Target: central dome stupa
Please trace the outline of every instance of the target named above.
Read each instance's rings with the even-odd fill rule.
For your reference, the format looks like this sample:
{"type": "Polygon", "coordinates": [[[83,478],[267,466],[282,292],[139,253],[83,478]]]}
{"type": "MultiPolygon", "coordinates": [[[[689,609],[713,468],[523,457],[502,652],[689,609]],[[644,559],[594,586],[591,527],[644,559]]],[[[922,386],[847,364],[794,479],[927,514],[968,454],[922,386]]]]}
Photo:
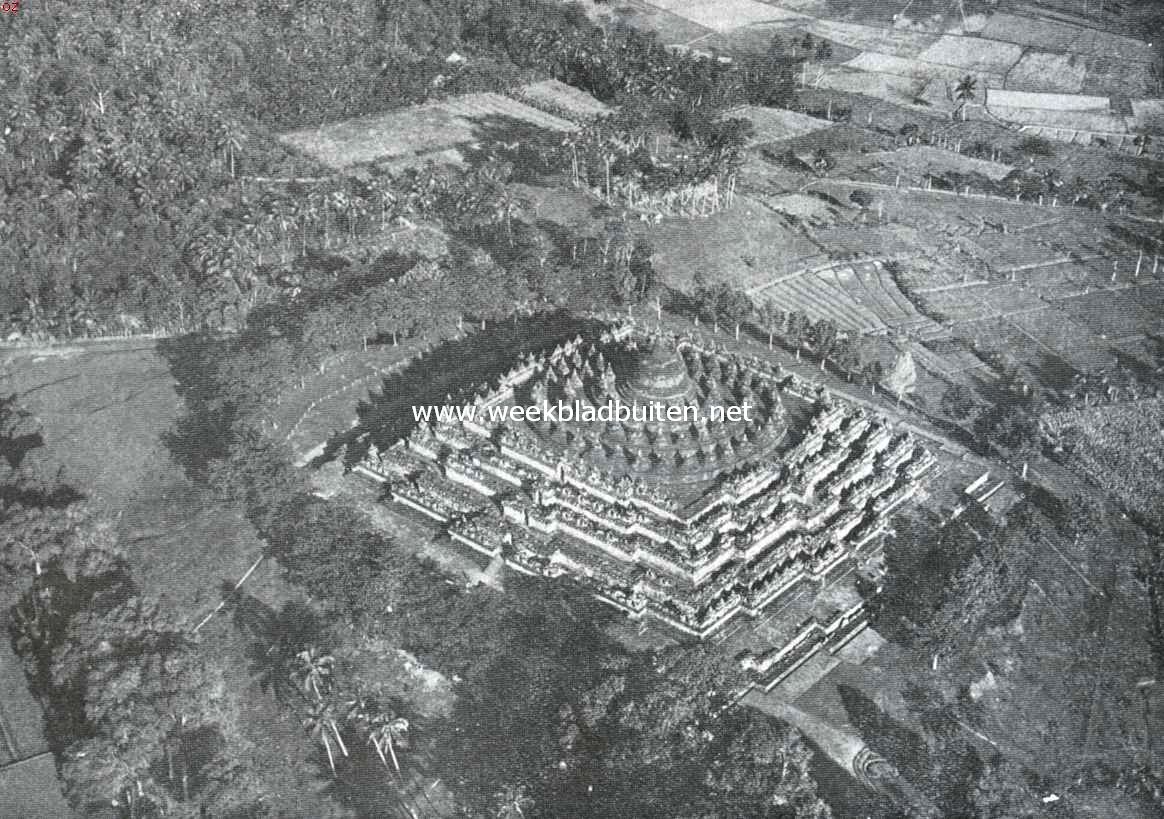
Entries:
{"type": "Polygon", "coordinates": [[[647,342],[646,352],[629,367],[628,377],[619,381],[618,390],[620,397],[627,403],[647,404],[657,402],[669,405],[688,405],[698,402],[698,388],[689,375],[688,370],[676,345],[661,337],[656,337],[647,342]]]}

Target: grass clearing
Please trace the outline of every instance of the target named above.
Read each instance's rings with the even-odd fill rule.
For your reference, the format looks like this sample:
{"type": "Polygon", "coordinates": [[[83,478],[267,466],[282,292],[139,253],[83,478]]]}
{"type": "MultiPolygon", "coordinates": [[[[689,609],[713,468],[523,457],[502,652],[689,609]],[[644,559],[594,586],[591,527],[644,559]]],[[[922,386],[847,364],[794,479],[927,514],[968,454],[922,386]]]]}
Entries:
{"type": "Polygon", "coordinates": [[[688,20],[661,7],[642,0],[632,0],[620,5],[607,15],[617,23],[630,26],[645,32],[654,32],[662,43],[669,45],[685,44],[708,37],[715,33],[712,30],[688,20]]]}
{"type": "Polygon", "coordinates": [[[368,162],[419,163],[434,155],[471,147],[487,139],[491,132],[529,128],[564,132],[578,129],[576,124],[500,94],[486,92],[466,95],[385,113],[288,133],[279,138],[286,145],[338,170],[368,162]]]}
{"type": "Polygon", "coordinates": [[[650,229],[646,234],[656,250],[653,263],[661,278],[674,287],[688,291],[695,273],[719,273],[715,278],[732,282],[745,289],[753,287],[781,273],[824,262],[819,249],[800,232],[785,225],[762,205],[743,196],[737,196],[736,205],[709,218],[695,220],[669,219],[650,229]]]}
{"type": "Polygon", "coordinates": [[[946,35],[941,37],[918,55],[918,59],[938,64],[955,66],[969,73],[1004,75],[1018,62],[1024,50],[1018,45],[980,37],[963,37],[946,35]]]}
{"type": "Polygon", "coordinates": [[[941,81],[924,78],[911,78],[890,74],[848,70],[832,70],[820,77],[816,86],[843,92],[873,97],[899,106],[943,111],[952,108],[945,95],[945,84],[941,81]]]}
{"type": "Polygon", "coordinates": [[[998,182],[1005,178],[1014,170],[1013,166],[960,154],[954,151],[923,145],[914,145],[891,151],[874,153],[861,158],[871,160],[892,171],[901,173],[904,181],[919,182],[927,176],[954,173],[965,176],[974,175],[982,176],[993,182],[998,182]]]}
{"type": "Polygon", "coordinates": [[[174,391],[167,364],[153,350],[152,342],[128,344],[116,343],[66,349],[63,355],[38,355],[25,351],[8,354],[3,363],[5,390],[17,393],[42,426],[44,439],[43,461],[62,467],[62,481],[76,485],[96,507],[116,513],[143,486],[167,480],[173,469],[160,437],[177,416],[183,404],[174,391]]]}
{"type": "Polygon", "coordinates": [[[1084,55],[1108,56],[1119,59],[1141,62],[1150,62],[1152,58],[1151,47],[1145,42],[1095,29],[1082,27],[1043,18],[1037,19],[1005,13],[995,13],[989,17],[981,33],[982,37],[1052,52],[1065,52],[1084,55]]]}
{"type": "Polygon", "coordinates": [[[610,113],[610,108],[585,92],[554,79],[550,79],[522,86],[520,90],[521,96],[536,105],[540,102],[555,108],[564,110],[581,119],[590,119],[610,113]]]}
{"type": "Polygon", "coordinates": [[[677,15],[695,24],[713,31],[724,32],[754,24],[798,17],[796,13],[787,11],[755,0],[648,0],[651,4],[677,15]]]}
{"type": "Polygon", "coordinates": [[[964,70],[956,67],[940,65],[920,60],[871,52],[865,52],[845,63],[847,68],[868,72],[894,75],[914,79],[941,79],[951,82],[956,82],[965,74],[964,70]]]}
{"type": "Polygon", "coordinates": [[[1087,67],[1084,60],[1076,55],[1033,51],[1025,53],[1005,78],[1005,86],[1008,90],[1053,92],[1069,94],[1077,94],[1082,91],[1087,74],[1087,67]]]}
{"type": "Polygon", "coordinates": [[[749,120],[753,124],[755,131],[750,145],[773,142],[810,134],[834,126],[832,122],[785,109],[774,108],[750,105],[735,109],[727,113],[727,117],[739,117],[749,120]]]}

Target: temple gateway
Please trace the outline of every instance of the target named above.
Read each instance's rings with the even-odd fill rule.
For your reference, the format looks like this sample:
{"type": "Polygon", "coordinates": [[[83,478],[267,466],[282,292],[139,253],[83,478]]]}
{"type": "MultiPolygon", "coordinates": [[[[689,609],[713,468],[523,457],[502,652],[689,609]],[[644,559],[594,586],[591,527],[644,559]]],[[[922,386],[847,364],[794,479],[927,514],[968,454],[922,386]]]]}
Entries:
{"type": "MultiPolygon", "coordinates": [[[[419,426],[404,439],[382,450],[373,445],[355,470],[388,486],[391,498],[445,525],[453,538],[524,573],[553,577],[566,573],[589,587],[597,597],[635,617],[651,616],[686,634],[706,639],[737,617],[755,617],[801,584],[826,581],[847,571],[855,559],[876,554],[889,514],[916,494],[936,458],[907,432],[895,430],[888,420],[832,397],[826,390],[768,363],[699,346],[696,340],[623,327],[589,339],[578,337],[542,355],[527,355],[493,385],[476,393],[472,416],[419,426]],[[613,402],[680,408],[646,421],[586,422],[549,418],[504,422],[490,420],[489,408],[559,403],[597,408],[613,402]],[[711,413],[712,407],[736,407],[743,411],[711,413]]],[[[744,662],[771,685],[822,646],[843,642],[866,624],[858,605],[827,619],[803,624],[787,644],[744,662]]]]}

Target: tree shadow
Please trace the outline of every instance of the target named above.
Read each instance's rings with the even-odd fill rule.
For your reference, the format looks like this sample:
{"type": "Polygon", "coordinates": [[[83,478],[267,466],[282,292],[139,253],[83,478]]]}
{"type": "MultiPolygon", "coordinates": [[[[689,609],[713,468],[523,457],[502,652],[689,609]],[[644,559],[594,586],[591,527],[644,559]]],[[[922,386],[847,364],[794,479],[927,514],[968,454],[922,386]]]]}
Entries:
{"type": "Polygon", "coordinates": [[[175,393],[185,401],[186,411],[175,423],[173,428],[162,433],[161,439],[175,461],[191,479],[204,481],[210,461],[228,456],[231,442],[231,427],[236,417],[234,406],[218,400],[218,388],[214,381],[215,363],[222,358],[224,343],[203,332],[159,340],[157,351],[166,362],[175,381],[175,393]]]}
{"type": "Polygon", "coordinates": [[[245,650],[249,672],[259,683],[260,689],[283,702],[293,699],[297,690],[290,678],[295,655],[306,647],[326,643],[327,627],[314,609],[304,603],[289,601],[278,610],[252,596],[234,592],[227,580],[224,584],[224,595],[231,609],[232,621],[237,630],[252,640],[245,650]]]}
{"type": "Polygon", "coordinates": [[[1071,389],[1076,375],[1080,374],[1079,370],[1066,359],[1057,354],[1042,352],[1039,359],[1039,364],[1036,371],[1040,382],[1046,389],[1061,394],[1071,389]]]}
{"type": "Polygon", "coordinates": [[[841,684],[837,689],[849,719],[868,746],[894,765],[906,780],[916,784],[927,780],[931,764],[928,748],[923,738],[911,729],[895,720],[887,714],[863,692],[854,687],[841,684]]]}
{"type": "Polygon", "coordinates": [[[458,146],[468,166],[475,169],[495,158],[512,164],[513,174],[509,181],[526,184],[536,184],[555,171],[551,161],[547,163],[548,153],[561,144],[562,134],[558,131],[540,127],[520,118],[498,114],[491,114],[473,121],[474,145],[458,146]]]}
{"type": "Polygon", "coordinates": [[[436,348],[416,356],[407,367],[384,378],[378,391],[357,406],[358,425],[329,439],[318,462],[333,460],[341,447],[346,447],[345,465],[349,467],[363,459],[371,443],[384,449],[418,426],[412,408],[471,401],[476,391],[495,387],[500,377],[525,354],[544,351],[579,334],[587,335],[603,327],[600,322],[575,316],[565,311],[555,310],[523,317],[517,321],[492,322],[486,329],[462,338],[447,341],[436,348]]]}

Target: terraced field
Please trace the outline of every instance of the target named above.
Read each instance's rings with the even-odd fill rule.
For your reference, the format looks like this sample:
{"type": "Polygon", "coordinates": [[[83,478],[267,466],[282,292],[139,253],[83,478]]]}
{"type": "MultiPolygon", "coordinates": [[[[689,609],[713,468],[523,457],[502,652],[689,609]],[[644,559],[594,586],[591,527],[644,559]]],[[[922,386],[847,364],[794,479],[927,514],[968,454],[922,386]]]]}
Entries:
{"type": "Polygon", "coordinates": [[[799,310],[814,319],[827,318],[846,331],[861,334],[894,331],[940,335],[944,332],[939,325],[919,313],[896,285],[881,261],[832,264],[783,276],[753,291],[753,298],[772,299],[785,311],[799,310]]]}

